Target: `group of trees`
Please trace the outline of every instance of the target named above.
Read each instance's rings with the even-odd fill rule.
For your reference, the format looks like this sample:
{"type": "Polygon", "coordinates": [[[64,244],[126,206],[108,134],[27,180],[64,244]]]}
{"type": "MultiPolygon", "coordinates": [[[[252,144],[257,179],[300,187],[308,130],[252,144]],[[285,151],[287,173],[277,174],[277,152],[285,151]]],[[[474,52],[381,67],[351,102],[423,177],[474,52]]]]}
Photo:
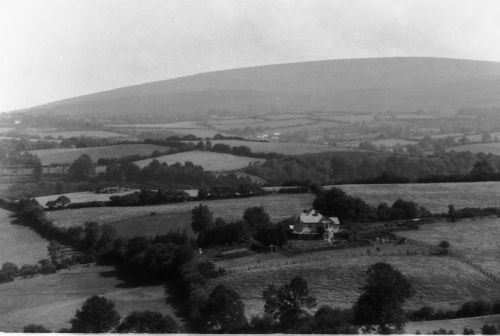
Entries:
{"type": "Polygon", "coordinates": [[[332,188],[329,190],[320,192],[313,202],[313,207],[325,216],[336,216],[345,223],[354,222],[369,222],[395,220],[412,219],[430,215],[430,212],[425,208],[413,202],[399,199],[390,206],[386,203],[382,203],[376,208],[369,205],[360,198],[353,197],[348,195],[343,191],[337,188],[332,188]]]}
{"type": "Polygon", "coordinates": [[[15,264],[11,262],[7,262],[3,264],[0,273],[0,283],[2,283],[14,281],[14,278],[19,277],[31,277],[37,274],[50,274],[56,272],[56,267],[49,259],[44,259],[33,265],[28,264],[24,264],[20,267],[15,264]]]}
{"type": "Polygon", "coordinates": [[[193,231],[198,234],[197,243],[200,247],[220,246],[229,245],[237,245],[253,238],[265,246],[272,245],[283,246],[287,241],[287,235],[281,223],[275,224],[271,223],[270,217],[266,212],[263,207],[251,207],[246,209],[241,220],[230,223],[225,222],[222,218],[218,218],[214,219],[212,213],[207,206],[201,204],[192,210],[192,222],[191,226],[193,231]]]}
{"type": "MultiPolygon", "coordinates": [[[[127,316],[121,321],[120,316],[116,310],[113,302],[105,297],[94,295],[85,301],[82,306],[71,320],[71,328],[61,330],[58,332],[75,333],[106,333],[110,332],[127,333],[176,333],[180,331],[176,321],[169,315],[163,315],[159,312],[147,311],[134,311],[127,316]]],[[[52,331],[40,324],[31,324],[24,327],[23,331],[31,333],[48,333],[52,331]]]]}
{"type": "Polygon", "coordinates": [[[244,170],[248,173],[265,179],[272,185],[280,185],[290,180],[305,181],[316,181],[322,184],[347,183],[364,183],[379,179],[384,176],[404,182],[424,182],[428,179],[436,179],[451,176],[465,175],[471,172],[476,162],[485,160],[491,164],[496,170],[500,170],[500,157],[495,155],[479,153],[475,154],[468,152],[444,152],[431,157],[417,157],[387,153],[365,152],[338,152],[334,153],[313,154],[298,156],[278,156],[269,158],[262,164],[248,167],[244,170]]]}
{"type": "Polygon", "coordinates": [[[263,292],[264,306],[264,315],[260,317],[254,317],[249,323],[244,314],[244,305],[239,294],[232,289],[224,285],[217,286],[208,297],[207,303],[201,311],[201,318],[203,330],[207,332],[228,333],[248,332],[255,333],[273,333],[282,332],[287,333],[350,334],[357,333],[359,328],[380,333],[388,333],[401,332],[404,325],[404,313],[401,306],[413,293],[412,287],[402,274],[390,265],[383,263],[378,263],[369,267],[367,283],[364,287],[364,291],[352,309],[340,309],[322,306],[312,315],[311,310],[317,307],[317,301],[303,278],[295,276],[290,282],[277,287],[273,284],[269,285],[263,292]]]}

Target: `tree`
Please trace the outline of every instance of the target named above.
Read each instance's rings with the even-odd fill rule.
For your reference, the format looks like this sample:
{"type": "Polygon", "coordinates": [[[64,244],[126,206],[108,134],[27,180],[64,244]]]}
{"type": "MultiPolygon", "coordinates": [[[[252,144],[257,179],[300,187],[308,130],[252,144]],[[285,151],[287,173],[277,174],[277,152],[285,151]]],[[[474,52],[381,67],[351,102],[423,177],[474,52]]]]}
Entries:
{"type": "Polygon", "coordinates": [[[14,277],[18,275],[19,271],[19,267],[15,264],[11,262],[6,262],[2,264],[2,269],[0,270],[4,273],[14,277]]]}
{"type": "Polygon", "coordinates": [[[124,320],[118,327],[117,331],[121,333],[175,333],[180,331],[176,322],[170,315],[162,315],[161,313],[149,311],[134,311],[124,319],[124,320]]]}
{"type": "Polygon", "coordinates": [[[356,334],[358,329],[351,324],[352,317],[352,312],[349,310],[343,310],[324,305],[318,309],[311,322],[302,327],[297,330],[299,333],[316,334],[356,334]]]}
{"type": "Polygon", "coordinates": [[[393,332],[400,333],[403,329],[405,317],[402,306],[405,300],[413,295],[412,286],[400,272],[387,263],[377,263],[368,268],[368,278],[363,293],[353,307],[355,324],[365,326],[367,330],[378,328],[378,333],[384,333],[393,332]]]}
{"type": "Polygon", "coordinates": [[[484,335],[493,335],[498,334],[497,328],[493,325],[490,325],[486,324],[481,327],[481,333],[484,335]]]}
{"type": "Polygon", "coordinates": [[[214,223],[213,215],[211,211],[209,210],[208,206],[200,204],[192,210],[192,220],[191,224],[192,230],[196,233],[200,233],[205,231],[213,227],[214,223]]]}
{"type": "Polygon", "coordinates": [[[70,322],[72,326],[71,328],[71,332],[82,333],[104,333],[112,330],[120,323],[120,317],[116,311],[114,303],[104,297],[95,295],[90,297],[76,313],[74,318],[70,322]]]}
{"type": "Polygon", "coordinates": [[[287,328],[293,327],[297,319],[304,314],[309,315],[309,309],[313,308],[317,305],[315,297],[310,293],[307,282],[303,278],[296,276],[291,281],[277,288],[272,284],[263,293],[263,297],[265,301],[265,307],[264,305],[265,314],[269,316],[284,327],[287,328]]]}
{"type": "Polygon", "coordinates": [[[30,324],[23,327],[23,332],[26,333],[51,333],[51,330],[50,330],[44,326],[39,324],[30,324]]]}
{"type": "Polygon", "coordinates": [[[338,216],[341,220],[354,221],[367,221],[377,219],[376,209],[372,208],[361,199],[349,196],[343,191],[337,188],[333,188],[318,195],[313,202],[314,209],[318,210],[322,215],[330,217],[333,216],[338,216]]]}
{"type": "Polygon", "coordinates": [[[74,161],[70,167],[69,171],[72,177],[77,180],[85,180],[94,174],[94,169],[90,155],[84,154],[74,161]]]}
{"type": "Polygon", "coordinates": [[[206,331],[211,332],[220,332],[229,333],[238,331],[246,327],[248,323],[244,314],[244,305],[238,293],[232,289],[224,285],[218,285],[210,294],[207,304],[202,310],[202,316],[206,326],[206,331]]]}
{"type": "Polygon", "coordinates": [[[497,172],[495,166],[489,161],[484,159],[475,163],[470,173],[471,175],[482,176],[488,176],[493,174],[497,172]]]}
{"type": "Polygon", "coordinates": [[[446,250],[450,247],[450,243],[448,241],[444,240],[439,243],[439,247],[445,250],[446,250]]]}
{"type": "Polygon", "coordinates": [[[248,208],[244,211],[243,220],[247,223],[249,228],[251,232],[257,232],[264,229],[268,228],[271,224],[269,216],[262,206],[258,207],[252,207],[248,208]]]}

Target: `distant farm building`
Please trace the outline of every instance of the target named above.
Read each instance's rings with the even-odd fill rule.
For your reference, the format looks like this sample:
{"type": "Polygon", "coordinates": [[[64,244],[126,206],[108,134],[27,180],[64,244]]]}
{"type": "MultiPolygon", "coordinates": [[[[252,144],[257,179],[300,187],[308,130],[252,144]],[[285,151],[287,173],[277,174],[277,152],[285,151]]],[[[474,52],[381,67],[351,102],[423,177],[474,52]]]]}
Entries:
{"type": "Polygon", "coordinates": [[[68,164],[45,164],[43,165],[42,166],[42,174],[47,175],[66,175],[70,173],[69,171],[70,165],[68,164]]]}
{"type": "Polygon", "coordinates": [[[317,210],[312,209],[310,210],[305,210],[298,216],[298,220],[291,227],[294,238],[301,239],[315,239],[334,240],[334,234],[340,232],[340,220],[336,217],[327,217],[320,214],[317,210]]]}

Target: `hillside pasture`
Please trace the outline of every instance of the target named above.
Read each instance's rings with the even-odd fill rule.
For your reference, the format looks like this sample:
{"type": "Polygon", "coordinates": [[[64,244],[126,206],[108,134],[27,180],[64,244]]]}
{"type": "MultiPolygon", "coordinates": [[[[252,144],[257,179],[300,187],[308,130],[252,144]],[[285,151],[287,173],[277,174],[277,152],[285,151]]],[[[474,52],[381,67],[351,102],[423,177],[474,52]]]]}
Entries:
{"type": "Polygon", "coordinates": [[[130,137],[130,135],[121,133],[105,131],[103,131],[81,130],[83,131],[64,131],[42,132],[36,134],[43,137],[51,136],[55,138],[61,137],[65,138],[78,137],[83,137],[81,136],[96,138],[121,138],[126,137],[124,138],[130,137]]]}
{"type": "Polygon", "coordinates": [[[49,201],[56,200],[59,196],[64,196],[68,197],[72,203],[79,203],[97,201],[109,201],[111,196],[121,196],[129,194],[139,190],[134,188],[134,190],[130,190],[114,193],[98,193],[89,191],[81,192],[77,192],[44,196],[34,198],[43,206],[49,201]]]}
{"type": "Polygon", "coordinates": [[[191,218],[191,210],[199,204],[206,204],[216,217],[220,217],[228,221],[234,221],[241,218],[245,209],[254,206],[263,206],[273,221],[278,221],[297,214],[303,210],[311,207],[314,196],[310,194],[285,194],[283,195],[272,195],[238,199],[206,201],[135,207],[104,207],[61,210],[47,212],[47,216],[56,226],[66,227],[82,225],[87,221],[96,221],[101,224],[110,224],[116,228],[120,236],[129,237],[136,234],[145,235],[165,233],[172,231],[184,230],[184,228],[190,228],[191,218]],[[152,211],[157,214],[151,216],[152,211]]]}
{"type": "Polygon", "coordinates": [[[463,152],[468,151],[474,153],[481,153],[479,152],[487,153],[491,153],[495,155],[500,155],[500,143],[478,143],[476,144],[469,144],[452,147],[448,148],[447,151],[463,152]]]}
{"type": "Polygon", "coordinates": [[[486,315],[488,316],[483,316],[467,318],[450,319],[430,321],[407,322],[405,326],[405,332],[409,334],[417,334],[417,330],[422,334],[432,334],[432,332],[443,328],[447,331],[452,331],[456,334],[461,334],[464,328],[474,329],[475,334],[481,334],[481,327],[486,324],[490,325],[494,324],[496,328],[500,323],[500,315],[486,315]]]}
{"type": "MultiPolygon", "coordinates": [[[[195,165],[199,165],[208,171],[229,171],[244,168],[251,164],[256,164],[264,162],[264,159],[236,156],[230,154],[201,151],[191,151],[189,152],[184,152],[161,156],[153,158],[161,163],[165,163],[169,165],[177,163],[183,164],[186,162],[190,162],[195,165]]],[[[133,162],[141,168],[148,165],[153,159],[146,159],[133,162]]]]}
{"type": "Polygon", "coordinates": [[[99,159],[104,158],[120,158],[133,155],[150,155],[155,151],[163,152],[167,151],[170,147],[147,144],[122,144],[120,145],[116,145],[100,147],[82,148],[60,148],[36,150],[30,151],[30,153],[37,155],[43,164],[64,163],[69,164],[75,161],[79,157],[84,154],[86,154],[90,156],[93,162],[95,162],[99,159]]]}
{"type": "Polygon", "coordinates": [[[382,140],[377,140],[369,141],[373,144],[377,146],[384,146],[390,148],[397,146],[397,145],[404,146],[416,144],[418,142],[414,141],[401,139],[380,139],[382,140]]]}
{"type": "Polygon", "coordinates": [[[481,265],[486,269],[500,277],[500,245],[497,238],[500,237],[500,219],[496,218],[477,218],[475,219],[464,219],[453,223],[445,221],[421,226],[419,230],[401,232],[401,235],[413,239],[427,242],[436,245],[443,240],[447,240],[450,244],[450,248],[459,252],[465,255],[475,263],[481,265]]]}
{"type": "Polygon", "coordinates": [[[65,270],[49,275],[39,275],[32,278],[20,279],[10,283],[0,284],[0,299],[2,303],[0,307],[0,329],[4,332],[21,332],[24,326],[32,323],[42,324],[55,332],[61,328],[70,327],[69,321],[87,298],[93,295],[102,295],[111,300],[116,304],[115,308],[122,318],[135,310],[147,310],[158,311],[164,314],[168,314],[175,318],[174,309],[165,302],[165,290],[163,285],[149,286],[123,286],[122,282],[112,275],[113,267],[87,265],[65,270]]]}
{"type": "Polygon", "coordinates": [[[186,128],[190,129],[201,128],[206,128],[201,125],[196,121],[179,121],[181,122],[161,123],[155,123],[133,124],[108,124],[104,126],[114,128],[145,128],[172,129],[182,129],[186,128]]]}
{"type": "MultiPolygon", "coordinates": [[[[318,307],[325,304],[336,307],[347,308],[351,307],[360,295],[360,289],[366,279],[366,271],[369,266],[378,262],[385,262],[389,263],[402,272],[408,279],[414,288],[416,293],[405,305],[405,309],[417,309],[425,305],[448,309],[456,309],[467,300],[490,299],[492,292],[499,289],[499,285],[467,265],[448,257],[440,257],[427,255],[363,256],[351,256],[350,248],[346,250],[330,251],[332,258],[302,264],[273,266],[249,271],[231,273],[222,277],[213,280],[212,286],[221,283],[229,286],[239,292],[245,304],[246,316],[262,315],[264,302],[262,298],[262,292],[271,283],[280,285],[288,281],[295,276],[300,276],[306,280],[318,301],[318,307]]],[[[309,253],[307,257],[312,258],[315,253],[309,253]]]]}
{"type": "Polygon", "coordinates": [[[390,204],[400,198],[407,200],[416,202],[424,206],[434,213],[439,213],[448,212],[448,204],[454,204],[456,208],[473,207],[500,207],[500,182],[472,182],[470,183],[443,183],[409,184],[374,184],[344,185],[328,186],[324,188],[336,187],[355,197],[360,197],[370,204],[376,206],[382,202],[386,202],[390,204]]]}
{"type": "MultiPolygon", "coordinates": [[[[11,224],[13,219],[10,212],[0,208],[0,265],[7,261],[15,263],[19,266],[26,264],[35,264],[40,260],[48,258],[48,252],[47,250],[48,242],[42,238],[36,233],[25,226],[11,224]]],[[[4,331],[1,327],[0,330],[4,331]]]]}

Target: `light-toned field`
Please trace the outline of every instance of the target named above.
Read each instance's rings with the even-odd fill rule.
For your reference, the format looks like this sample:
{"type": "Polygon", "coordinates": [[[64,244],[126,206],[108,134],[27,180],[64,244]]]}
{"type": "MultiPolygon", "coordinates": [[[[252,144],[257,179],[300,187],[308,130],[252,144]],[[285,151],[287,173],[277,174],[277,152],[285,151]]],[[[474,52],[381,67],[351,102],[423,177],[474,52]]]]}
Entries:
{"type": "Polygon", "coordinates": [[[12,128],[4,127],[0,127],[0,134],[9,132],[10,131],[14,129],[12,128]]]}
{"type": "Polygon", "coordinates": [[[140,124],[114,124],[106,125],[106,127],[117,128],[148,128],[169,129],[181,129],[186,128],[190,129],[201,128],[205,128],[200,125],[195,121],[181,121],[183,122],[162,123],[140,124]]]}
{"type": "Polygon", "coordinates": [[[56,138],[59,137],[67,138],[76,137],[81,137],[81,136],[97,138],[110,138],[127,137],[131,136],[127,134],[112,132],[104,131],[95,131],[83,130],[81,131],[67,131],[45,132],[41,132],[37,134],[42,137],[51,136],[56,138]]]}
{"type": "Polygon", "coordinates": [[[399,198],[415,202],[426,207],[433,212],[437,213],[448,212],[448,204],[454,204],[456,208],[471,207],[485,207],[492,206],[496,207],[500,206],[500,182],[475,182],[471,183],[447,183],[413,184],[351,185],[345,185],[333,186],[343,190],[347,193],[353,196],[360,197],[370,204],[377,205],[382,202],[386,202],[391,204],[399,198]]]}
{"type": "Polygon", "coordinates": [[[200,203],[208,205],[215,217],[221,217],[228,221],[237,220],[241,218],[245,209],[254,206],[263,206],[274,222],[297,214],[303,210],[311,207],[314,196],[310,194],[288,194],[286,195],[274,195],[237,199],[205,201],[201,202],[189,202],[172,204],[136,207],[106,207],[65,210],[47,212],[47,217],[57,225],[66,227],[80,225],[87,221],[96,221],[102,224],[111,222],[121,236],[129,236],[137,232],[144,235],[164,233],[190,226],[191,218],[191,210],[200,203]],[[156,212],[156,216],[150,216],[150,212],[156,212]]]}
{"type": "MultiPolygon", "coordinates": [[[[360,294],[360,289],[366,278],[366,269],[371,265],[378,262],[386,262],[391,264],[405,275],[415,289],[416,295],[405,304],[406,309],[417,309],[425,305],[448,309],[457,308],[467,300],[478,299],[490,300],[492,292],[500,289],[500,285],[494,282],[469,266],[451,258],[426,255],[408,256],[404,255],[388,256],[350,256],[349,250],[329,251],[339,257],[302,264],[279,266],[229,274],[214,280],[212,284],[223,283],[238,291],[244,300],[247,316],[263,315],[263,308],[262,291],[271,283],[280,285],[296,276],[302,276],[308,283],[312,292],[318,300],[318,306],[325,304],[335,307],[349,308],[356,301],[360,294]]],[[[308,254],[307,257],[311,257],[315,254],[308,254]]]]}
{"type": "Polygon", "coordinates": [[[226,144],[230,146],[248,146],[253,152],[272,153],[279,153],[289,155],[296,155],[326,152],[343,151],[347,150],[344,148],[334,147],[326,145],[285,142],[258,142],[254,141],[232,140],[211,140],[212,145],[219,143],[226,144]]]}
{"type": "Polygon", "coordinates": [[[100,147],[84,148],[61,148],[37,150],[30,151],[30,153],[37,155],[43,164],[62,163],[72,163],[83,154],[89,155],[94,163],[101,158],[119,158],[132,155],[150,155],[156,150],[163,152],[168,150],[168,147],[149,144],[124,144],[120,145],[116,145],[100,147]]]}
{"type": "Polygon", "coordinates": [[[452,249],[455,249],[468,257],[474,262],[481,265],[486,269],[500,277],[500,244],[498,240],[500,236],[500,219],[496,218],[466,219],[458,221],[454,223],[447,222],[443,222],[426,225],[421,226],[420,230],[401,232],[403,236],[417,240],[423,241],[437,245],[440,241],[445,240],[449,241],[452,249]]]}
{"type": "MultiPolygon", "coordinates": [[[[189,161],[195,165],[199,165],[208,171],[229,171],[244,168],[251,164],[261,163],[265,161],[264,159],[236,156],[230,154],[201,151],[192,151],[188,152],[185,152],[166,155],[154,158],[161,163],[166,163],[170,165],[178,162],[182,164],[189,161]]],[[[142,168],[148,165],[154,159],[144,159],[146,160],[134,161],[135,164],[142,168]]]]}
{"type": "Polygon", "coordinates": [[[49,201],[55,200],[61,196],[65,196],[69,198],[72,203],[78,203],[96,201],[109,201],[110,196],[121,196],[132,193],[139,189],[130,190],[114,193],[97,193],[88,191],[84,192],[78,192],[62,194],[53,195],[36,197],[35,199],[43,206],[49,201]]]}
{"type": "Polygon", "coordinates": [[[405,328],[405,332],[409,334],[416,334],[418,330],[422,334],[432,334],[432,332],[443,328],[448,331],[452,331],[456,334],[462,334],[464,328],[473,329],[476,334],[481,334],[481,327],[486,324],[490,325],[494,324],[496,328],[500,323],[500,315],[489,315],[487,316],[483,316],[467,318],[452,319],[431,321],[411,322],[406,323],[405,328]]]}
{"type": "Polygon", "coordinates": [[[321,118],[330,120],[350,123],[361,122],[372,122],[374,119],[374,115],[368,114],[358,114],[346,115],[338,114],[340,115],[332,114],[316,114],[317,116],[321,118]]]}
{"type": "Polygon", "coordinates": [[[487,153],[491,153],[496,155],[500,155],[500,143],[480,143],[476,144],[470,144],[452,147],[448,148],[447,151],[451,151],[460,152],[469,151],[473,153],[478,153],[482,152],[487,153]]]}
{"type": "Polygon", "coordinates": [[[3,263],[8,261],[16,263],[17,265],[28,264],[35,264],[39,261],[48,257],[48,253],[47,248],[48,242],[40,237],[38,234],[26,227],[18,225],[11,224],[12,219],[10,212],[0,208],[0,265],[3,263]]]}
{"type": "Polygon", "coordinates": [[[338,128],[341,124],[331,121],[323,121],[315,123],[303,124],[298,126],[282,127],[278,127],[272,130],[277,131],[283,133],[291,133],[300,131],[313,132],[311,133],[338,128]]]}
{"type": "Polygon", "coordinates": [[[19,279],[13,282],[0,285],[0,330],[4,332],[22,331],[23,326],[33,323],[42,324],[52,330],[57,330],[64,327],[70,327],[69,321],[87,298],[93,295],[103,295],[115,303],[116,309],[122,318],[135,310],[150,310],[168,314],[175,318],[173,308],[166,303],[165,298],[164,286],[160,285],[155,286],[125,287],[119,286],[123,283],[112,275],[100,276],[100,272],[107,273],[112,271],[112,267],[89,265],[88,267],[80,266],[49,275],[41,275],[26,279],[19,279]]]}
{"type": "Polygon", "coordinates": [[[373,144],[377,146],[381,146],[380,145],[387,147],[393,147],[399,144],[400,146],[404,146],[418,143],[415,141],[413,141],[401,139],[383,139],[381,140],[377,140],[369,141],[373,144]]]}

